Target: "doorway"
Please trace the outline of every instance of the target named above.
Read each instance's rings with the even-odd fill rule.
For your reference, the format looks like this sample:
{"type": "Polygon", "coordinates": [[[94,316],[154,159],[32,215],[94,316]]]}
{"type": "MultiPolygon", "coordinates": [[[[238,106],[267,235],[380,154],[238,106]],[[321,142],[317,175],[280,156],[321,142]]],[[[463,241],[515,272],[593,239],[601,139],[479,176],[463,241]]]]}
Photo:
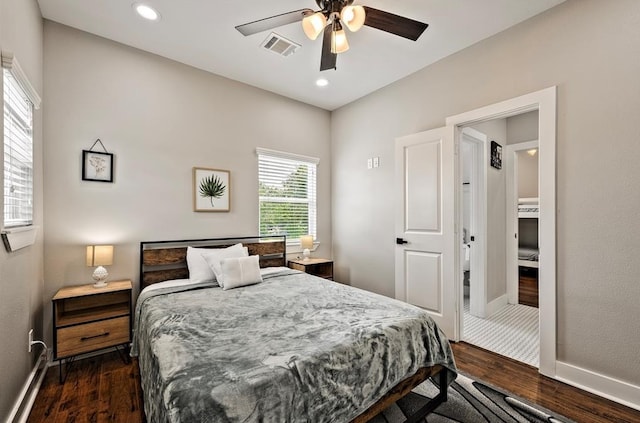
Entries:
{"type": "MultiPolygon", "coordinates": [[[[466,127],[496,119],[510,117],[537,110],[539,118],[538,127],[539,157],[539,204],[540,208],[538,233],[540,251],[545,252],[539,256],[538,282],[539,286],[539,372],[545,375],[554,377],[556,372],[556,260],[555,241],[556,237],[555,212],[555,154],[556,132],[556,87],[552,87],[447,118],[446,123],[447,127],[454,127],[454,140],[459,145],[461,132],[466,127]]],[[[457,323],[458,327],[453,340],[462,339],[463,329],[463,306],[458,308],[457,323]]],[[[456,185],[458,200],[462,193],[459,168],[456,172],[458,178],[456,185]]],[[[461,278],[456,278],[458,298],[462,298],[463,286],[461,278]]],[[[462,212],[458,205],[458,225],[462,224],[462,212]]],[[[457,249],[457,256],[461,254],[461,249],[457,249]]],[[[460,266],[460,257],[455,262],[460,266]]]]}
{"type": "MultiPolygon", "coordinates": [[[[555,191],[556,96],[556,86],[446,118],[446,126],[395,139],[395,200],[396,207],[395,298],[423,307],[451,340],[461,340],[463,325],[463,308],[461,302],[463,287],[461,258],[462,222],[461,200],[462,190],[459,158],[460,136],[465,127],[501,118],[505,118],[536,110],[539,116],[538,126],[540,151],[539,200],[540,207],[539,230],[540,257],[539,288],[539,337],[540,353],[539,372],[547,376],[556,377],[556,313],[555,191]]],[[[506,294],[497,299],[487,302],[488,308],[501,301],[509,301],[506,294]]],[[[505,222],[506,203],[503,197],[500,207],[503,226],[505,222]]],[[[506,273],[503,253],[501,272],[506,273]]],[[[506,246],[506,232],[501,244],[506,246]]],[[[494,212],[487,209],[487,216],[494,212]]]]}
{"type": "MultiPolygon", "coordinates": [[[[537,277],[537,261],[526,261],[522,266],[518,266],[518,243],[511,240],[518,238],[518,199],[525,197],[537,206],[537,180],[538,172],[536,159],[534,170],[521,165],[523,179],[530,184],[524,184],[518,178],[518,156],[526,164],[535,163],[521,158],[537,159],[537,148],[533,150],[533,141],[520,146],[522,139],[537,139],[539,122],[537,110],[521,114],[489,120],[466,127],[460,131],[460,172],[463,184],[461,200],[464,256],[461,260],[463,273],[461,340],[535,367],[539,364],[539,325],[537,277]],[[474,280],[473,260],[483,262],[482,284],[474,280]],[[489,144],[498,145],[502,152],[499,163],[489,159],[489,144]],[[516,211],[515,226],[511,220],[511,208],[516,211]],[[487,210],[474,205],[487,203],[487,210]],[[475,135],[475,144],[469,136],[470,132],[475,135]],[[513,278],[510,272],[513,268],[516,272],[513,278]],[[481,151],[474,152],[474,145],[481,151]],[[525,147],[530,149],[528,154],[524,151],[525,147]]],[[[529,243],[519,251],[536,251],[532,258],[537,258],[537,219],[523,217],[520,221],[529,243]]]]}
{"type": "Polygon", "coordinates": [[[472,315],[483,318],[487,316],[486,303],[486,196],[486,152],[487,136],[483,133],[472,128],[465,128],[461,131],[460,146],[460,156],[462,172],[462,195],[461,199],[462,217],[462,249],[460,262],[462,263],[463,298],[459,300],[472,315]]]}

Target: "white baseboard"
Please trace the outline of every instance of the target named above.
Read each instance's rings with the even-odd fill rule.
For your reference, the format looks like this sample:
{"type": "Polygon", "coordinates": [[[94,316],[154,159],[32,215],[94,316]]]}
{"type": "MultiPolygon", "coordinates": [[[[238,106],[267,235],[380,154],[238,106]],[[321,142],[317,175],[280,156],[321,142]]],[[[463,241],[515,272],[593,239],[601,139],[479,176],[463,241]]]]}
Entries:
{"type": "Polygon", "coordinates": [[[505,294],[488,303],[486,309],[486,314],[487,318],[491,316],[496,312],[502,308],[504,306],[508,304],[508,296],[509,295],[505,294]]]}
{"type": "Polygon", "coordinates": [[[22,423],[26,422],[48,368],[48,351],[45,349],[41,354],[29,375],[17,399],[7,420],[7,422],[18,423],[22,423]]]}
{"type": "MultiPolygon", "coordinates": [[[[34,367],[30,373],[10,414],[7,423],[25,423],[27,420],[40,388],[49,367],[59,366],[60,361],[53,361],[49,356],[50,350],[45,350],[40,356],[34,367]]],[[[116,350],[115,347],[76,356],[77,360],[88,358],[116,350]]]]}
{"type": "Polygon", "coordinates": [[[635,385],[584,369],[564,362],[556,361],[556,379],[563,382],[608,399],[634,409],[640,410],[640,386],[635,385]]]}

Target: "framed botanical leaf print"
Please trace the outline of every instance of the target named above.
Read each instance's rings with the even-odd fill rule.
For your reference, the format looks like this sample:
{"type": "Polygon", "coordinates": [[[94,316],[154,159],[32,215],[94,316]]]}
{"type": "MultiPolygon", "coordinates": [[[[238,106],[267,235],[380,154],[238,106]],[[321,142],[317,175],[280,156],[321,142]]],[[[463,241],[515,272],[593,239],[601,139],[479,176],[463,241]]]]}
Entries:
{"type": "Polygon", "coordinates": [[[195,212],[228,212],[230,209],[230,172],[226,170],[193,167],[193,207],[195,212]]]}

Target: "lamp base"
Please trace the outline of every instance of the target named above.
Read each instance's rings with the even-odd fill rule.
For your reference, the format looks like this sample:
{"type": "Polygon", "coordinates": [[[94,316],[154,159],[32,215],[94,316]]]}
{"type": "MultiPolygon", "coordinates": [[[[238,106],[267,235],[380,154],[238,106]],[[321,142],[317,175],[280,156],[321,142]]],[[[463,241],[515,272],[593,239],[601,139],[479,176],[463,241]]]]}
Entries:
{"type": "Polygon", "coordinates": [[[92,277],[96,282],[93,286],[95,287],[93,288],[102,288],[107,286],[107,284],[106,280],[108,276],[108,273],[106,269],[102,266],[98,266],[94,271],[92,277]]]}
{"type": "Polygon", "coordinates": [[[306,247],[303,251],[303,260],[305,261],[309,260],[310,254],[310,250],[307,248],[306,247]]]}

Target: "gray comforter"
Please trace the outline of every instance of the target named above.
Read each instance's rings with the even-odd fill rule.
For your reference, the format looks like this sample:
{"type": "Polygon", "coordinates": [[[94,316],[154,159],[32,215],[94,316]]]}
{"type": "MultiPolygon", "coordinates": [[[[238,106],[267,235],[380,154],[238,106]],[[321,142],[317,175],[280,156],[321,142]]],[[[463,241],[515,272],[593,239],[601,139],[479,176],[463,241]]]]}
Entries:
{"type": "Polygon", "coordinates": [[[363,412],[395,385],[422,367],[440,364],[447,368],[449,382],[455,378],[455,365],[448,341],[432,320],[420,309],[402,302],[291,270],[283,270],[271,276],[264,276],[264,283],[225,291],[218,287],[204,284],[161,289],[141,294],[136,305],[134,339],[132,355],[138,356],[148,422],[347,422],[363,412]]]}

